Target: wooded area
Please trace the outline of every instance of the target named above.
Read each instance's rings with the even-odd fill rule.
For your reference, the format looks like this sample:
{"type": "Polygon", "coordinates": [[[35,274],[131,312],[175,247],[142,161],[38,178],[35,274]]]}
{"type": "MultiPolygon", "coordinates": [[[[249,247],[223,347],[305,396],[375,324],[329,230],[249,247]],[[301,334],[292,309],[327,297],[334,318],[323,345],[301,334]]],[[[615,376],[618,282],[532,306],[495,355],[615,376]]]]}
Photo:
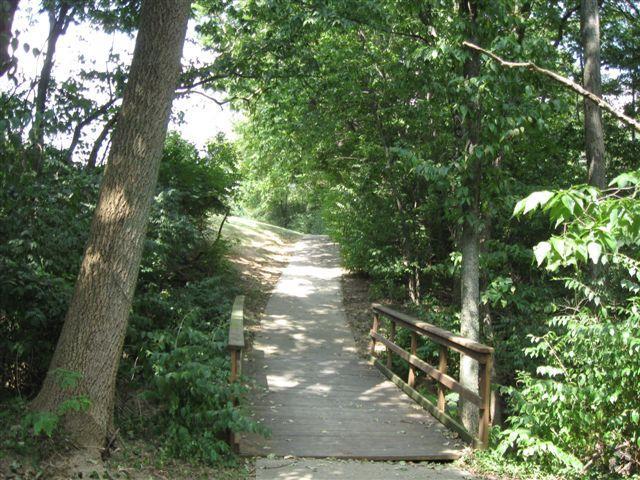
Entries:
{"type": "Polygon", "coordinates": [[[222,233],[230,212],[305,233],[326,233],[340,245],[344,268],[369,282],[371,299],[386,316],[390,305],[411,320],[383,327],[373,337],[395,352],[380,361],[387,371],[475,435],[490,448],[469,454],[466,462],[478,471],[514,478],[631,478],[640,476],[640,164],[638,93],[640,82],[640,5],[634,0],[531,1],[281,0],[0,0],[0,449],[0,475],[16,461],[37,464],[53,457],[104,464],[122,439],[147,445],[158,457],[221,469],[238,461],[226,439],[242,432],[265,433],[237,400],[247,394],[246,382],[232,382],[227,340],[233,298],[246,292],[229,260],[232,243],[222,233]],[[189,123],[167,134],[174,99],[190,96],[240,116],[231,137],[212,131],[205,146],[184,139],[189,123]],[[439,345],[415,331],[419,322],[492,348],[492,361],[443,354],[439,345]],[[93,32],[136,40],[130,55],[119,55],[112,44],[106,59],[87,61],[93,32]],[[38,46],[23,41],[29,28],[45,24],[38,46]],[[83,31],[85,45],[66,45],[65,40],[73,31],[83,31]],[[203,61],[184,61],[184,46],[199,49],[203,61]],[[77,66],[74,74],[56,66],[64,60],[77,66]],[[493,428],[486,432],[489,394],[493,428]],[[453,389],[446,394],[433,378],[453,389]]]}

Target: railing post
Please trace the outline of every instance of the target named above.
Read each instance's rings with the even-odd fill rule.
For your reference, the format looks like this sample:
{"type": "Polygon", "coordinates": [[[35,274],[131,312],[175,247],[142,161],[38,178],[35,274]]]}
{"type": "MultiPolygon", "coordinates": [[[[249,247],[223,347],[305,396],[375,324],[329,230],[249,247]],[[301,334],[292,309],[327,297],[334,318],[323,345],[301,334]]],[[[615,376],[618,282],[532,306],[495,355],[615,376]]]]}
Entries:
{"type": "Polygon", "coordinates": [[[231,373],[229,379],[230,383],[237,381],[241,374],[242,366],[242,356],[241,358],[242,353],[241,349],[234,348],[230,349],[231,363],[231,373]]]}
{"type": "MultiPolygon", "coordinates": [[[[410,387],[414,388],[416,379],[416,371],[415,367],[411,364],[409,364],[408,382],[407,382],[410,387]]],[[[417,356],[417,334],[412,331],[411,334],[411,355],[417,356]]]]}
{"type": "MultiPolygon", "coordinates": [[[[390,334],[389,336],[389,340],[394,343],[395,343],[396,331],[396,324],[395,320],[390,318],[391,326],[390,334]]],[[[387,349],[387,367],[390,371],[392,368],[392,353],[390,349],[387,349]]]]}
{"type": "Polygon", "coordinates": [[[482,405],[479,410],[480,418],[479,431],[478,435],[481,445],[478,447],[483,449],[488,447],[489,435],[491,424],[491,411],[490,407],[491,397],[491,375],[493,359],[492,355],[488,355],[485,362],[481,363],[479,371],[480,379],[480,394],[482,401],[482,405]]]}
{"type": "MultiPolygon", "coordinates": [[[[373,322],[371,332],[374,333],[378,333],[380,321],[380,317],[378,313],[374,311],[373,316],[373,322]]],[[[370,354],[371,356],[375,356],[375,352],[376,342],[375,338],[371,337],[370,346],[369,345],[370,354]]]]}
{"type": "MultiPolygon", "coordinates": [[[[440,373],[445,374],[447,373],[448,366],[447,351],[447,347],[442,344],[439,348],[439,365],[438,369],[440,373]]],[[[437,407],[441,412],[445,412],[446,408],[445,390],[442,384],[438,383],[437,390],[437,407]]]]}

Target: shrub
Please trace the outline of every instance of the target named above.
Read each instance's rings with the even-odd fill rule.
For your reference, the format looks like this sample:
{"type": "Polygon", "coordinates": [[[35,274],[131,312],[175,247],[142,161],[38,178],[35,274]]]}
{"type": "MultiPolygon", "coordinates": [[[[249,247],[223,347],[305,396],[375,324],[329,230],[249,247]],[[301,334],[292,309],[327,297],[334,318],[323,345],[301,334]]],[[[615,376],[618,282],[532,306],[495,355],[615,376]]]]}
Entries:
{"type": "Polygon", "coordinates": [[[98,177],[65,165],[48,164],[40,178],[32,174],[22,174],[6,162],[0,170],[0,353],[3,389],[29,396],[38,388],[47,368],[61,327],[80,263],[83,248],[86,241],[97,192],[98,177]]]}
{"type": "Polygon", "coordinates": [[[631,172],[618,177],[610,184],[614,187],[604,193],[586,185],[557,192],[536,192],[517,204],[515,214],[542,208],[556,225],[564,224],[562,232],[533,248],[539,264],[545,264],[549,271],[568,273],[562,280],[566,288],[573,293],[573,300],[548,322],[549,331],[543,335],[531,337],[532,346],[525,352],[542,363],[535,374],[520,372],[518,389],[510,389],[514,415],[510,418],[510,428],[502,434],[501,452],[511,451],[523,458],[535,458],[552,469],[574,477],[628,476],[640,471],[640,409],[638,405],[638,386],[640,382],[640,272],[638,257],[640,222],[640,172],[631,172]]]}

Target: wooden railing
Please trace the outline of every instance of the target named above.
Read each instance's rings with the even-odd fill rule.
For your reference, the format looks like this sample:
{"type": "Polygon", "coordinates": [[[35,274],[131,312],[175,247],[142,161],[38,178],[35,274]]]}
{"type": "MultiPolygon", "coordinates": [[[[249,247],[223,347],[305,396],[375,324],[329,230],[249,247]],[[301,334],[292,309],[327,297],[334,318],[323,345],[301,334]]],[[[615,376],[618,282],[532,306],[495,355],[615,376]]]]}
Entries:
{"type": "MultiPolygon", "coordinates": [[[[244,296],[237,296],[233,304],[229,327],[228,344],[228,350],[230,354],[231,362],[231,371],[229,379],[230,383],[237,382],[242,372],[242,359],[245,346],[244,331],[244,296]]],[[[237,453],[239,449],[239,444],[234,432],[228,430],[227,438],[232,450],[237,453]]],[[[235,399],[233,404],[237,404],[237,399],[235,399]]]]}
{"type": "Polygon", "coordinates": [[[391,380],[414,400],[428,410],[443,424],[459,433],[462,438],[478,448],[487,447],[489,431],[491,425],[490,402],[491,397],[490,382],[493,359],[493,348],[454,334],[438,327],[379,304],[373,304],[373,325],[370,333],[371,337],[370,352],[377,367],[391,380]],[[446,413],[445,389],[456,392],[464,399],[478,406],[480,415],[479,430],[476,436],[446,413]],[[479,394],[464,386],[458,381],[447,374],[448,348],[477,361],[479,365],[479,394]],[[418,336],[426,337],[440,345],[439,354],[439,363],[437,368],[417,357],[418,336]],[[437,383],[437,404],[433,403],[414,388],[417,376],[416,369],[422,371],[437,383]],[[392,354],[396,354],[409,364],[408,378],[406,382],[392,372],[392,354]],[[411,331],[411,352],[407,351],[394,342],[398,325],[411,331]],[[385,346],[387,353],[385,366],[375,357],[377,341],[385,346]],[[389,339],[379,333],[381,317],[386,317],[390,322],[389,339]]]}

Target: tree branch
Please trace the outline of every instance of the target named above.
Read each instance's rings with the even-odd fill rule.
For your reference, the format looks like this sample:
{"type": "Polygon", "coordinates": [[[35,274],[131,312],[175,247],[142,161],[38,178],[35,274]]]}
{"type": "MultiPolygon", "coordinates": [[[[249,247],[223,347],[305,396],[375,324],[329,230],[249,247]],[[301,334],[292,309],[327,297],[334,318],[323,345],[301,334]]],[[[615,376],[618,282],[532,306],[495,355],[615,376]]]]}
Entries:
{"type": "Polygon", "coordinates": [[[116,98],[111,98],[108,102],[97,108],[87,115],[84,119],[80,120],[74,129],[72,140],[67,150],[66,157],[66,163],[72,163],[73,155],[81,137],[82,131],[85,127],[97,119],[101,116],[106,114],[111,106],[116,102],[116,98]]]}
{"type": "Polygon", "coordinates": [[[563,38],[564,34],[564,30],[568,21],[573,14],[579,9],[579,3],[575,3],[572,7],[568,7],[567,9],[560,19],[557,35],[554,45],[557,48],[563,38]]]}
{"type": "Polygon", "coordinates": [[[107,138],[112,129],[115,125],[118,119],[119,113],[120,112],[116,112],[106,123],[103,128],[95,142],[90,153],[86,166],[86,170],[91,170],[95,168],[97,163],[97,158],[100,150],[104,142],[107,138]]]}
{"type": "Polygon", "coordinates": [[[463,45],[468,48],[480,52],[496,61],[502,66],[509,68],[522,68],[537,72],[553,79],[557,82],[586,98],[592,101],[615,117],[620,121],[630,126],[640,133],[640,122],[618,111],[610,104],[600,97],[585,89],[577,83],[555,72],[540,67],[531,62],[513,62],[505,60],[493,53],[467,41],[463,41],[463,45]]]}

